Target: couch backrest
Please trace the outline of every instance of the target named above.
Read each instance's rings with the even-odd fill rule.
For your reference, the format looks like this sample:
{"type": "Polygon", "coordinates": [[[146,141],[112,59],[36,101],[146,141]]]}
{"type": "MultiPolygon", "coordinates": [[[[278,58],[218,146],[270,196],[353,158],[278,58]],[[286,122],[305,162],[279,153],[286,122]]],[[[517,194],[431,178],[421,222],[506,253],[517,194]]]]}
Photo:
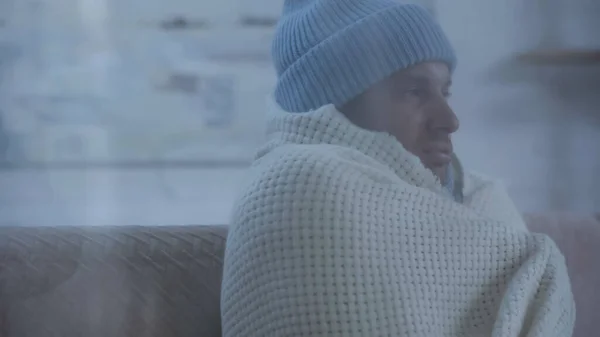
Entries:
{"type": "Polygon", "coordinates": [[[576,323],[574,337],[588,337],[600,335],[600,293],[599,289],[600,285],[600,216],[586,216],[562,213],[530,215],[525,217],[528,226],[531,231],[547,234],[555,241],[565,256],[570,276],[573,293],[576,304],[576,323]]]}
{"type": "Polygon", "coordinates": [[[5,337],[126,337],[176,337],[220,336],[219,300],[226,227],[183,226],[178,227],[22,228],[0,228],[0,336],[5,337]]]}
{"type": "MultiPolygon", "coordinates": [[[[226,231],[225,226],[182,226],[178,227],[17,228],[0,228],[0,337],[94,337],[98,336],[125,337],[221,337],[219,299],[226,231]]],[[[578,308],[576,336],[593,336],[600,327],[600,292],[593,292],[600,281],[600,223],[591,217],[555,214],[525,217],[532,230],[550,234],[565,253],[569,266],[578,308]]]]}

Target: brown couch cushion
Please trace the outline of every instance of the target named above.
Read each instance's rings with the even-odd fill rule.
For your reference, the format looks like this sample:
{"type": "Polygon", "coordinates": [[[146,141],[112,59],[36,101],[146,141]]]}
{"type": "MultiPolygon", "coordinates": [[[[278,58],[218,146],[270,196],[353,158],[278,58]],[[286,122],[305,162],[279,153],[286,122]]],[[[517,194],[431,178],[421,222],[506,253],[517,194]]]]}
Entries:
{"type": "Polygon", "coordinates": [[[600,293],[598,289],[600,282],[600,222],[597,217],[564,213],[530,215],[525,217],[531,231],[547,234],[555,241],[565,256],[570,277],[577,310],[574,337],[587,337],[599,335],[600,323],[600,293]]]}
{"type": "Polygon", "coordinates": [[[134,336],[139,337],[201,336],[220,337],[219,296],[226,231],[224,227],[183,226],[170,227],[28,228],[0,228],[0,313],[4,316],[0,321],[0,337],[134,336]]]}

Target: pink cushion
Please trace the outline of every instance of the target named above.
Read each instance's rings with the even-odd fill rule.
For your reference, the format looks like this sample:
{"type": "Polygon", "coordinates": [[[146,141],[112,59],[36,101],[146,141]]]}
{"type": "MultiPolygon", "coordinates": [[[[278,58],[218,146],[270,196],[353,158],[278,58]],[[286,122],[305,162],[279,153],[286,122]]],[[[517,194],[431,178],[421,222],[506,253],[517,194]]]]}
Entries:
{"type": "Polygon", "coordinates": [[[599,336],[600,326],[600,221],[593,216],[576,215],[565,213],[551,213],[547,214],[524,216],[531,231],[547,234],[555,241],[565,256],[569,271],[577,309],[576,324],[574,337],[584,337],[599,336]]]}

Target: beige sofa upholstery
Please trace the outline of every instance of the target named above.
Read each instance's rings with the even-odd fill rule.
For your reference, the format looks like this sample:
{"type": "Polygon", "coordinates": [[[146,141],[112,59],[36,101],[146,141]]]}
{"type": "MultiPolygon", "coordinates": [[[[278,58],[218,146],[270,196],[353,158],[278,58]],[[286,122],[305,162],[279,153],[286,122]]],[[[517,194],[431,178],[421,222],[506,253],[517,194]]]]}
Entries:
{"type": "MultiPolygon", "coordinates": [[[[116,337],[216,337],[220,336],[219,299],[223,252],[225,244],[226,228],[222,226],[183,226],[179,227],[150,227],[38,228],[8,227],[0,228],[0,337],[103,337],[107,336],[116,337]]],[[[600,222],[591,216],[555,214],[527,216],[527,221],[532,230],[547,233],[554,238],[565,252],[569,265],[578,308],[576,337],[595,336],[600,329],[600,293],[594,290],[600,283],[600,222]]]]}

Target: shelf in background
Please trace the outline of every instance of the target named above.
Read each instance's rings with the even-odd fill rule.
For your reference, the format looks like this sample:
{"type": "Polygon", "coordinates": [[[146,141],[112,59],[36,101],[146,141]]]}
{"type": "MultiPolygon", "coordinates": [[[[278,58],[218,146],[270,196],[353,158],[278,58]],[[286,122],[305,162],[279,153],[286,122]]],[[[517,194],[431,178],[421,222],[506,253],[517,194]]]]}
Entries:
{"type": "Polygon", "coordinates": [[[555,65],[559,66],[578,65],[592,65],[596,66],[600,65],[600,49],[558,49],[556,50],[538,50],[520,53],[516,57],[517,61],[537,65],[555,65]]]}
{"type": "Polygon", "coordinates": [[[245,169],[251,165],[251,160],[240,159],[220,160],[222,159],[208,160],[195,160],[141,160],[137,161],[133,160],[93,161],[61,161],[31,162],[13,163],[0,161],[0,173],[7,171],[74,171],[109,170],[162,170],[171,169],[184,170],[238,168],[245,169]]]}
{"type": "Polygon", "coordinates": [[[587,48],[577,49],[568,49],[542,49],[518,52],[494,64],[484,72],[482,79],[487,82],[510,84],[519,83],[543,83],[561,87],[561,91],[565,87],[592,87],[597,88],[600,84],[600,49],[587,48]]]}

